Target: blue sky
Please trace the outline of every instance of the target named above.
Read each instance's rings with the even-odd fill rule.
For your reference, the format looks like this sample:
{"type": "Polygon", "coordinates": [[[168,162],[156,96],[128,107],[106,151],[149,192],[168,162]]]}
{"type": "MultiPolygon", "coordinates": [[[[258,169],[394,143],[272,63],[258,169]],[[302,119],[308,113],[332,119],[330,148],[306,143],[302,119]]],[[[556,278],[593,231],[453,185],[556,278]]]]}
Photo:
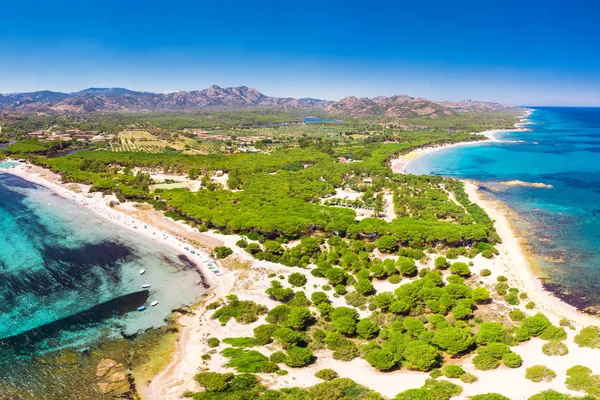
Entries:
{"type": "Polygon", "coordinates": [[[418,1],[329,2],[325,1],[169,1],[105,0],[99,2],[30,0],[3,4],[0,28],[0,93],[40,90],[74,91],[89,87],[120,87],[161,92],[201,89],[214,84],[225,86],[247,85],[273,96],[315,97],[336,100],[348,95],[367,96],[406,94],[440,100],[480,99],[522,105],[600,105],[600,6],[591,1],[418,1]]]}

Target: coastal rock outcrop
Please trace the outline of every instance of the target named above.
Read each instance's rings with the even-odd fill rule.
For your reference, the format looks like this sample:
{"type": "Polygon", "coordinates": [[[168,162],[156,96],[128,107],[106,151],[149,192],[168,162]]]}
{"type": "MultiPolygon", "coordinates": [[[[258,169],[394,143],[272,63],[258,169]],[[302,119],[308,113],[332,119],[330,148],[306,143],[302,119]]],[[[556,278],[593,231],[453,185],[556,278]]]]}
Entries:
{"type": "Polygon", "coordinates": [[[117,397],[129,390],[129,385],[127,369],[123,364],[111,359],[102,359],[98,364],[96,368],[96,375],[98,379],[97,385],[101,393],[117,397]]]}

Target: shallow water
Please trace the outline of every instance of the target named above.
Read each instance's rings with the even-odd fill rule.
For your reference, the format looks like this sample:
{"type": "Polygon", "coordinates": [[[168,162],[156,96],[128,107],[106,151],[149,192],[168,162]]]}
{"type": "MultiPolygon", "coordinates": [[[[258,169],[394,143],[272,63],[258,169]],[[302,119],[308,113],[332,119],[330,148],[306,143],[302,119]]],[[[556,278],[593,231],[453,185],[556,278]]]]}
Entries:
{"type": "Polygon", "coordinates": [[[419,174],[436,174],[453,177],[474,179],[483,182],[485,191],[507,203],[518,215],[517,228],[526,235],[535,257],[536,271],[543,276],[548,287],[556,291],[564,299],[581,308],[600,307],[600,108],[537,108],[529,118],[528,132],[511,132],[498,135],[502,142],[490,142],[447,149],[426,155],[410,163],[407,172],[419,174]],[[513,180],[552,185],[551,189],[527,187],[510,187],[493,183],[513,180]]]}
{"type": "MultiPolygon", "coordinates": [[[[0,379],[10,381],[11,385],[25,388],[38,385],[40,377],[27,374],[29,363],[35,363],[34,357],[69,347],[81,350],[115,338],[130,337],[149,328],[163,326],[173,309],[198,302],[204,292],[199,274],[196,269],[180,260],[175,251],[116,226],[74,203],[58,196],[46,189],[9,174],[0,173],[0,379]],[[143,304],[149,308],[141,313],[135,309],[143,304]],[[156,307],[149,306],[154,299],[160,301],[156,307]],[[143,276],[138,273],[141,268],[147,270],[143,276]],[[141,284],[150,284],[151,288],[143,289],[141,284]],[[20,367],[16,374],[14,366],[18,363],[20,367]]],[[[0,399],[3,393],[0,384],[0,399]]]]}

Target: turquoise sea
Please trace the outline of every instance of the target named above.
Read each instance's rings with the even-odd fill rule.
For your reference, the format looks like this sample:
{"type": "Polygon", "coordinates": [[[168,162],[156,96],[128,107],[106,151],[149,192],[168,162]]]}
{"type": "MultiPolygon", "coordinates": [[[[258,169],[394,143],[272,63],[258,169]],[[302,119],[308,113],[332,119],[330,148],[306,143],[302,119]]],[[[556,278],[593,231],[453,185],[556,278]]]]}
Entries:
{"type": "Polygon", "coordinates": [[[580,308],[593,312],[600,308],[600,108],[560,108],[532,107],[534,111],[528,119],[527,132],[518,131],[503,133],[496,136],[500,141],[455,147],[428,154],[410,163],[407,172],[417,174],[434,174],[452,177],[473,179],[481,182],[485,193],[506,203],[516,213],[515,227],[526,239],[532,250],[536,272],[542,276],[546,287],[568,302],[580,308]],[[553,185],[551,189],[526,187],[511,187],[495,184],[512,180],[553,185]]]}
{"type": "Polygon", "coordinates": [[[198,302],[205,291],[201,283],[201,276],[191,263],[173,250],[125,230],[102,219],[79,205],[58,196],[44,188],[9,174],[0,173],[0,399],[16,388],[22,393],[35,392],[36,388],[49,385],[68,385],[53,374],[52,382],[48,376],[40,376],[39,369],[31,368],[36,358],[70,347],[79,353],[104,342],[124,338],[131,339],[141,332],[164,325],[172,310],[198,302]],[[151,308],[150,303],[155,300],[160,301],[157,306],[151,308]],[[147,310],[140,312],[137,307],[147,305],[147,310]],[[151,284],[150,288],[142,288],[142,284],[151,284]],[[142,275],[138,274],[142,267],[146,272],[142,275]]]}

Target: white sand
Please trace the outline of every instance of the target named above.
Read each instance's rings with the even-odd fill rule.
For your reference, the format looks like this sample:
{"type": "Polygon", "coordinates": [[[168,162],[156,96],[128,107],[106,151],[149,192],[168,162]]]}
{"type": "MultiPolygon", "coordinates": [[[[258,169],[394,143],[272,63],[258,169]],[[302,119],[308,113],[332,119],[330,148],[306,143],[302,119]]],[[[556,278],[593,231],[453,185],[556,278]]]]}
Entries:
{"type": "Polygon", "coordinates": [[[438,145],[430,147],[416,149],[405,155],[400,155],[396,158],[390,160],[390,167],[394,173],[406,174],[408,169],[409,164],[419,157],[439,151],[451,148],[474,145],[481,145],[481,143],[494,142],[510,142],[519,143],[517,142],[498,139],[498,135],[501,133],[521,131],[529,131],[525,126],[530,123],[526,119],[532,112],[531,110],[527,110],[524,115],[520,117],[520,122],[515,124],[515,129],[495,130],[491,130],[475,133],[484,136],[488,139],[484,141],[471,141],[442,145],[438,145]]]}

